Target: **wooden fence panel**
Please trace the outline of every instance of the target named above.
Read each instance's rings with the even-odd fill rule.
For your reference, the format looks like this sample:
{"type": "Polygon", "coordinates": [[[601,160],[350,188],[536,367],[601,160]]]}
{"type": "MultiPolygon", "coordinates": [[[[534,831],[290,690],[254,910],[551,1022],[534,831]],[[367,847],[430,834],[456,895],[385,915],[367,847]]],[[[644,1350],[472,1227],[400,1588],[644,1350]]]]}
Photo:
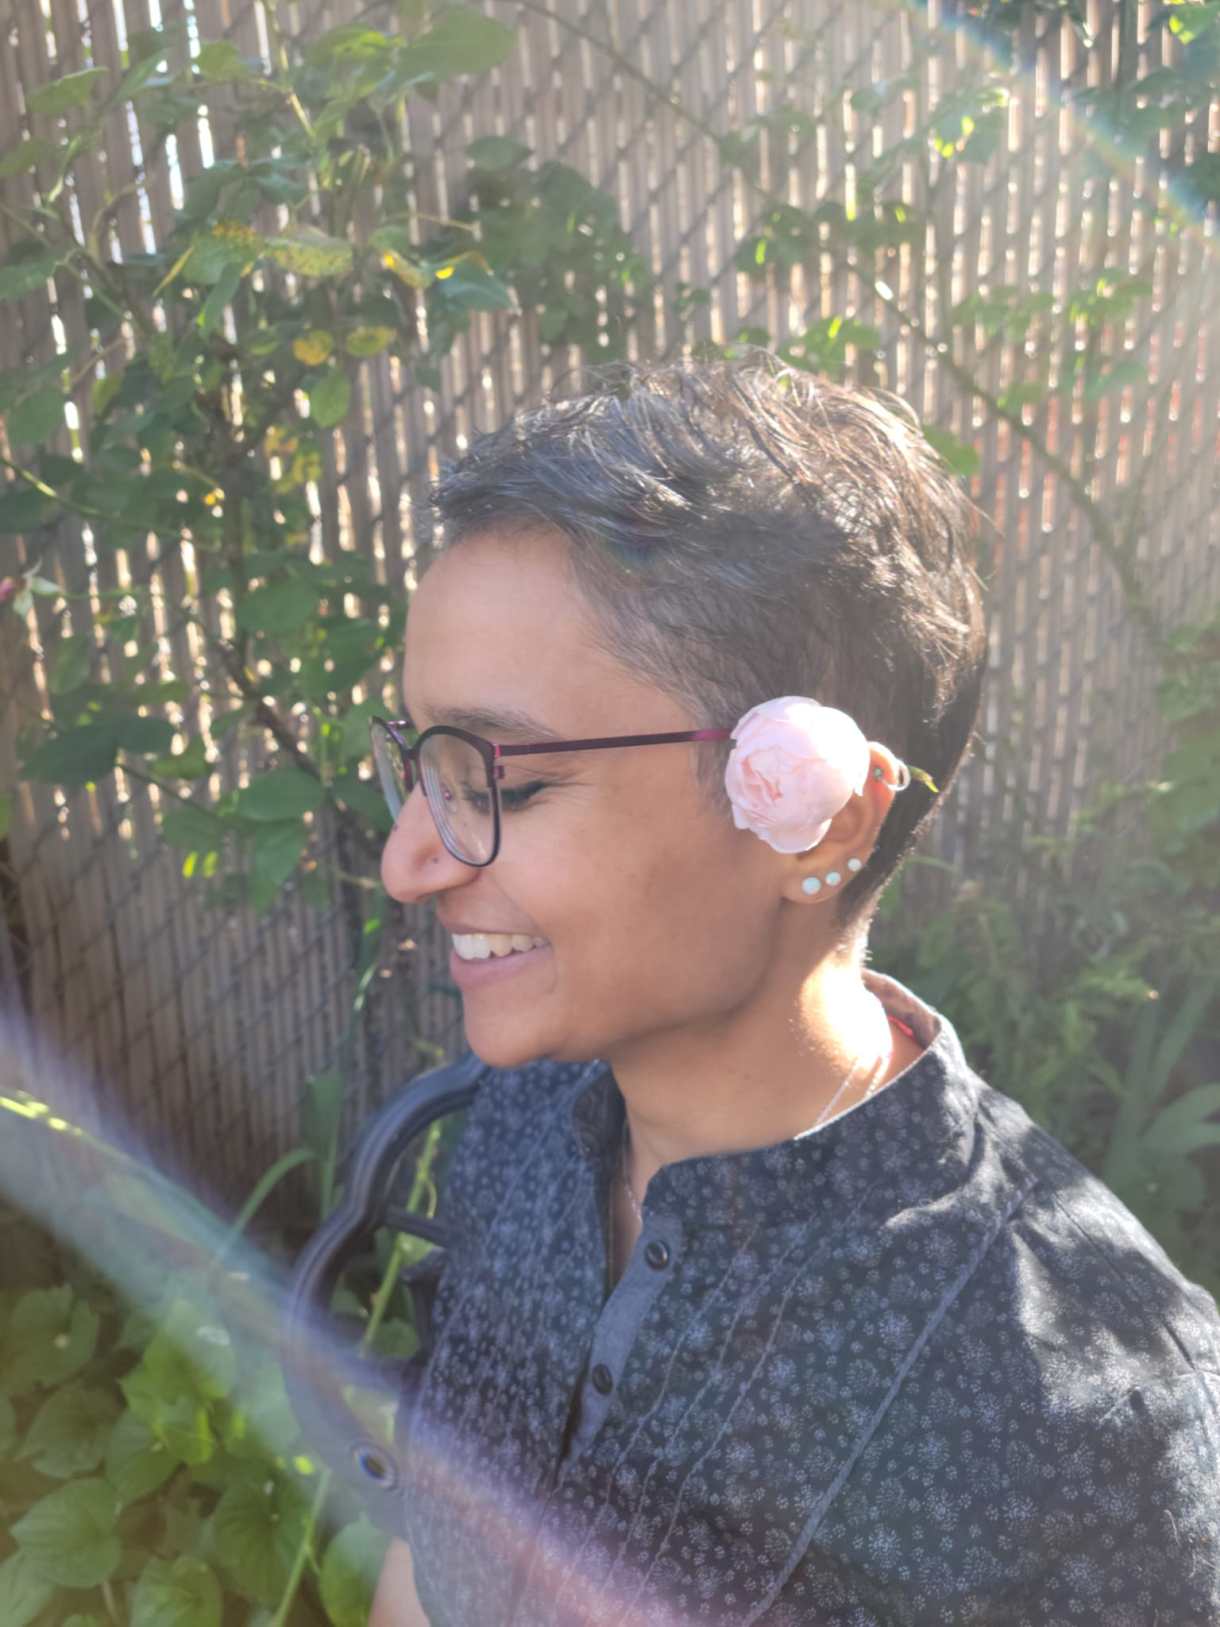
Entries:
{"type": "MultiPolygon", "coordinates": [[[[1137,562],[1166,623],[1220,601],[1215,461],[1220,390],[1220,296],[1214,224],[1155,240],[1141,201],[1164,198],[1150,164],[1132,163],[1103,184],[1086,162],[1069,102],[1082,77],[1153,70],[1174,50],[1152,4],[1089,0],[1089,26],[1112,47],[1086,53],[1069,26],[1030,7],[1013,47],[1029,66],[1007,110],[1006,134],[988,161],[943,167],[917,139],[878,195],[907,198],[928,216],[925,242],[855,257],[829,235],[789,280],[752,278],[735,265],[735,250],[778,198],[807,210],[854,187],[896,138],[919,136],[938,97],[984,80],[992,61],[942,2],[922,9],[838,0],[568,0],[551,10],[485,0],[488,13],[517,23],[520,46],[503,68],[408,108],[422,214],[440,220],[462,202],[470,140],[494,132],[521,138],[539,163],[559,158],[609,189],[657,284],[628,337],[629,354],[646,358],[764,325],[779,343],[836,314],[874,324],[881,344],[853,364],[939,425],[979,443],[975,498],[992,519],[990,677],[976,750],[929,846],[964,876],[982,875],[994,831],[1063,832],[1106,774],[1135,779],[1153,763],[1159,743],[1151,654],[1070,476],[1112,512],[1140,475],[1137,562]],[[969,294],[1005,286],[1052,288],[1062,305],[1106,269],[1148,274],[1155,286],[1149,383],[1075,406],[1059,393],[1005,421],[986,406],[1041,361],[1038,342],[979,337],[948,315],[969,294]],[[758,121],[758,188],[715,140],[758,121]],[[867,93],[905,78],[907,88],[874,115],[867,93]],[[683,284],[708,287],[711,303],[682,314],[683,284]],[[786,107],[806,114],[812,133],[780,127],[786,107]],[[973,368],[984,396],[966,389],[961,368],[973,368]]],[[[17,791],[8,865],[20,893],[21,972],[46,1046],[67,1052],[101,1109],[111,1102],[165,1155],[192,1159],[234,1190],[294,1138],[300,1082],[332,1064],[351,1009],[357,904],[350,887],[319,909],[292,889],[264,916],[206,907],[156,837],[156,793],[125,775],[67,798],[35,785],[17,791]]],[[[577,353],[545,346],[533,314],[478,315],[426,391],[394,360],[370,361],[327,458],[312,546],[318,558],[358,550],[391,587],[409,587],[433,540],[429,491],[442,461],[579,365],[577,353]]],[[[424,1059],[414,1039],[448,1052],[462,1044],[444,941],[422,912],[389,910],[386,963],[355,1033],[349,1112],[357,1116],[424,1059]]],[[[188,180],[233,145],[233,109],[222,92],[170,149],[117,111],[81,172],[76,203],[92,219],[116,193],[111,229],[116,256],[165,242],[188,180]]],[[[155,15],[149,0],[95,0],[84,29],[73,0],[21,1],[8,17],[9,52],[0,52],[0,147],[24,131],[53,137],[53,120],[23,113],[22,93],[86,63],[117,67],[124,41],[155,15]]],[[[358,0],[305,0],[267,12],[246,0],[172,0],[164,19],[195,19],[202,39],[224,33],[252,56],[362,13],[358,0]]],[[[0,366],[22,366],[54,353],[54,322],[74,337],[87,332],[78,290],[63,278],[23,300],[0,331],[0,366]]],[[[104,605],[96,592],[150,577],[148,551],[87,555],[66,545],[46,567],[93,597],[72,603],[71,629],[95,634],[104,605]]],[[[0,776],[14,776],[16,735],[43,709],[44,675],[9,649],[0,690],[0,776]]],[[[173,565],[153,617],[162,652],[151,678],[183,669],[200,637],[172,614],[187,578],[173,565]]],[[[1218,143],[1219,107],[1164,133],[1164,150],[1218,143]]],[[[230,739],[221,746],[220,783],[234,786],[260,770],[264,754],[230,739]]],[[[1020,867],[997,882],[1037,920],[1045,879],[1020,867]]],[[[99,674],[122,672],[126,657],[97,632],[99,674]]],[[[207,724],[206,695],[183,702],[184,728],[207,724]]],[[[80,378],[73,401],[87,435],[92,377],[80,378]]],[[[3,182],[15,208],[30,200],[31,177],[3,182]]],[[[30,626],[43,645],[55,629],[41,600],[30,626]]],[[[0,575],[32,562],[18,543],[0,575]]],[[[1110,344],[1140,340],[1133,318],[1110,344]]],[[[218,603],[205,609],[218,629],[229,613],[218,603]]],[[[0,965],[17,966],[12,939],[0,965]]]]}

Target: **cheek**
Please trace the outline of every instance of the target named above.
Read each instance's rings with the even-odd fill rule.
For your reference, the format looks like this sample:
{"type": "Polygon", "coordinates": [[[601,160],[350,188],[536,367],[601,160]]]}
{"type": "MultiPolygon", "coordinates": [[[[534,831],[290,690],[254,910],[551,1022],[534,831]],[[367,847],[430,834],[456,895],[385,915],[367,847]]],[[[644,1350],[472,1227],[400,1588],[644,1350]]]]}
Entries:
{"type": "Polygon", "coordinates": [[[608,946],[622,974],[643,986],[656,979],[658,988],[735,990],[757,961],[766,925],[759,919],[758,892],[743,869],[741,858],[719,832],[689,827],[665,839],[655,830],[649,835],[638,831],[631,844],[624,844],[618,863],[598,867],[598,929],[590,936],[608,946]]]}

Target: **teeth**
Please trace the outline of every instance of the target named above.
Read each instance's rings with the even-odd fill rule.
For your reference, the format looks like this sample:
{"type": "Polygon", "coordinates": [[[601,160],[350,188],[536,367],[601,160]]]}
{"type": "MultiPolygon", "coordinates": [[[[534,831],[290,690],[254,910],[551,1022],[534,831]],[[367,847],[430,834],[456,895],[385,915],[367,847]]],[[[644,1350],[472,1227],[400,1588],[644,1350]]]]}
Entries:
{"type": "Polygon", "coordinates": [[[525,951],[535,947],[545,946],[547,940],[519,934],[478,934],[453,934],[453,941],[458,957],[467,960],[506,956],[514,951],[525,951]]]}

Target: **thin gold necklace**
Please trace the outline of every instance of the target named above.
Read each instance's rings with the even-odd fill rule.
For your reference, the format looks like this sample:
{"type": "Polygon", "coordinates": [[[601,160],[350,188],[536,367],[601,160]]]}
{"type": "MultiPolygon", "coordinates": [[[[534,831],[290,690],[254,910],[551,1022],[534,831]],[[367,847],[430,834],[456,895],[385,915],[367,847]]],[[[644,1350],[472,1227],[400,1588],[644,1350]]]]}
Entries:
{"type": "MultiPolygon", "coordinates": [[[[643,1226],[642,1207],[636,1197],[627,1171],[630,1152],[628,1120],[624,1112],[618,1164],[618,1179],[625,1193],[636,1221],[643,1226]]],[[[847,1073],[808,1131],[802,1133],[809,1134],[821,1127],[834,1106],[856,1078],[862,1059],[858,1056],[847,1073]]],[[[861,1101],[867,1100],[875,1093],[890,1057],[882,1050],[873,1061],[868,1084],[861,1101]]],[[[613,1194],[611,1190],[610,1207],[610,1237],[612,1258],[614,1249],[613,1194]]]]}

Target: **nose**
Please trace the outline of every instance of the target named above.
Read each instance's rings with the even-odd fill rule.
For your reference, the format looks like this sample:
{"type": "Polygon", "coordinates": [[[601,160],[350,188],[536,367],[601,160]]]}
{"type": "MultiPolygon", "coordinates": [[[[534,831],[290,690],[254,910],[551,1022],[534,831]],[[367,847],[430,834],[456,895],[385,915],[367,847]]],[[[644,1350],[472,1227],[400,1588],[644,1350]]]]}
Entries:
{"type": "Polygon", "coordinates": [[[462,863],[450,854],[441,840],[421,787],[416,786],[407,797],[383,849],[380,866],[382,883],[389,896],[403,904],[418,903],[434,894],[466,883],[478,874],[478,870],[462,863]]]}

